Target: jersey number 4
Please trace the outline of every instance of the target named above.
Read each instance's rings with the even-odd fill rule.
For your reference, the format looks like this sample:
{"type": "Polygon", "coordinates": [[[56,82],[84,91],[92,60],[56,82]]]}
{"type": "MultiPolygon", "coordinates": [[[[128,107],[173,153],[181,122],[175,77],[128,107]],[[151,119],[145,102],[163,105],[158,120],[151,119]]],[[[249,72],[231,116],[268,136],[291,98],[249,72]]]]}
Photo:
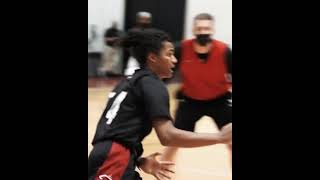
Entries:
{"type": "Polygon", "coordinates": [[[120,105],[127,95],[127,92],[122,91],[116,98],[113,103],[111,107],[106,114],[106,118],[108,119],[106,123],[106,124],[110,125],[116,116],[118,111],[119,111],[120,105]]]}

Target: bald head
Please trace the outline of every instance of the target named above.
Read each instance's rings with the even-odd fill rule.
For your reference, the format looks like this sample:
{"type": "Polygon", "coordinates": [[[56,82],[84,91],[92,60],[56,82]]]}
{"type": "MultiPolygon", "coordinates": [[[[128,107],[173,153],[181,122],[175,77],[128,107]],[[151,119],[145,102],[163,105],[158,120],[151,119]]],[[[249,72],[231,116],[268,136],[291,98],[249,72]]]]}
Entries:
{"type": "Polygon", "coordinates": [[[136,23],[139,28],[143,28],[142,29],[151,27],[152,16],[151,13],[142,11],[140,13],[139,11],[136,15],[136,23]]]}

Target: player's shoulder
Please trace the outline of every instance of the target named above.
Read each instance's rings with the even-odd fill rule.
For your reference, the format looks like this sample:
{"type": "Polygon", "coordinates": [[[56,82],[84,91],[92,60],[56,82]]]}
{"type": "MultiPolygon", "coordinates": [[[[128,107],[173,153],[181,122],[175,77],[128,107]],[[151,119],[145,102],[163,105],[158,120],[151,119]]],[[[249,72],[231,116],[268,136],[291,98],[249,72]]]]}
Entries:
{"type": "Polygon", "coordinates": [[[128,87],[128,81],[126,79],[122,79],[114,88],[111,92],[117,94],[123,91],[126,91],[128,87]]]}
{"type": "Polygon", "coordinates": [[[182,40],[181,43],[183,45],[191,44],[194,40],[195,39],[184,39],[186,40],[182,40]]]}
{"type": "Polygon", "coordinates": [[[144,76],[142,77],[140,81],[140,85],[141,83],[144,87],[148,86],[146,87],[156,88],[160,88],[164,86],[164,84],[159,78],[154,75],[150,74],[152,75],[144,76]]]}
{"type": "Polygon", "coordinates": [[[228,48],[228,44],[220,40],[218,40],[214,39],[213,42],[215,45],[216,46],[223,48],[228,48]]]}
{"type": "Polygon", "coordinates": [[[163,91],[166,90],[166,87],[163,81],[153,73],[151,71],[149,74],[144,76],[140,78],[139,82],[140,86],[141,87],[146,91],[151,90],[155,92],[163,91]]]}
{"type": "Polygon", "coordinates": [[[154,80],[158,79],[158,78],[155,73],[154,73],[150,70],[146,68],[144,68],[136,70],[134,74],[131,79],[133,79],[141,81],[142,79],[142,81],[145,80],[154,80]]]}
{"type": "Polygon", "coordinates": [[[157,77],[153,76],[155,75],[149,74],[147,75],[146,75],[142,77],[141,78],[141,82],[146,83],[147,83],[150,82],[148,83],[153,82],[158,82],[158,81],[157,77]]]}

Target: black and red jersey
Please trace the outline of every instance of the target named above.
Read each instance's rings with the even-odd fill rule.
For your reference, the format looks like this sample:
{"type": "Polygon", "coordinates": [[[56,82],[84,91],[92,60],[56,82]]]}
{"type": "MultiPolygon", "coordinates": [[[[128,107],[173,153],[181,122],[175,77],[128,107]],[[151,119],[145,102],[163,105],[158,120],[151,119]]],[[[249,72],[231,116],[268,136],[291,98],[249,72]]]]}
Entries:
{"type": "Polygon", "coordinates": [[[131,149],[141,145],[141,141],[152,131],[152,121],[156,118],[163,118],[173,120],[170,114],[169,101],[169,95],[166,86],[156,74],[147,69],[142,69],[136,71],[132,77],[124,80],[117,85],[113,91],[109,93],[109,99],[106,107],[99,121],[92,144],[95,144],[102,141],[109,140],[117,142],[131,149]]]}

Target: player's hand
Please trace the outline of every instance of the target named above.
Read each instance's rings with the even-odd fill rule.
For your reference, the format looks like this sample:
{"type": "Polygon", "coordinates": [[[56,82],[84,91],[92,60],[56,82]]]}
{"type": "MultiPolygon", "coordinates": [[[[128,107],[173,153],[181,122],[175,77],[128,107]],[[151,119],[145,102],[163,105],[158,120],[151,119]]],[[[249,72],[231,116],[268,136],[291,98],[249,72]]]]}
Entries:
{"type": "Polygon", "coordinates": [[[230,123],[226,125],[221,129],[220,134],[220,143],[231,144],[232,144],[232,123],[230,123]]]}
{"type": "Polygon", "coordinates": [[[176,165],[172,162],[168,161],[160,161],[155,158],[161,154],[157,152],[145,157],[141,158],[140,161],[141,163],[139,167],[146,173],[150,174],[157,178],[157,180],[170,180],[171,178],[172,173],[174,173],[175,172],[171,169],[173,165],[176,165]]]}

